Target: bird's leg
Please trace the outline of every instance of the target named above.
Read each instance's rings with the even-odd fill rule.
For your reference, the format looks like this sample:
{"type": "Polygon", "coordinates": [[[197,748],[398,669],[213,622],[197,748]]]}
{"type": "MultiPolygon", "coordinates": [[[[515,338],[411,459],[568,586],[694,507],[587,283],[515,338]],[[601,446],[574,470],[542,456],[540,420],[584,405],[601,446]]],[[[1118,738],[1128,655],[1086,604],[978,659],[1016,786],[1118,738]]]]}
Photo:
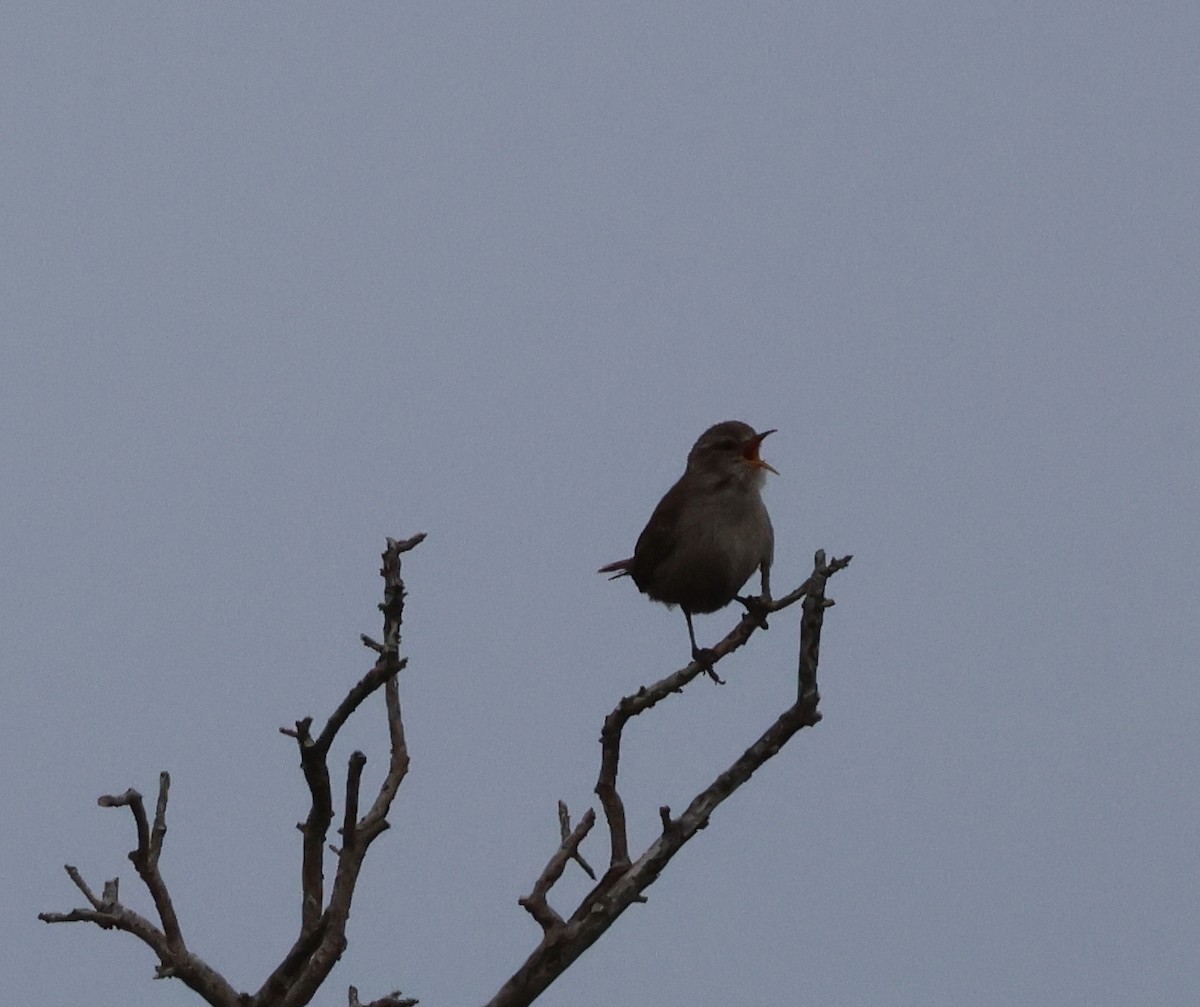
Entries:
{"type": "Polygon", "coordinates": [[[769,628],[766,619],[772,600],[770,588],[770,565],[765,563],[760,566],[761,576],[761,594],[757,597],[745,596],[736,596],[736,600],[745,606],[748,614],[754,616],[763,630],[769,628]]]}
{"type": "Polygon", "coordinates": [[[685,608],[683,612],[686,620],[691,644],[693,660],[699,662],[712,680],[718,684],[725,684],[724,680],[717,675],[713,667],[714,653],[711,649],[698,647],[695,636],[690,612],[685,608]]]}

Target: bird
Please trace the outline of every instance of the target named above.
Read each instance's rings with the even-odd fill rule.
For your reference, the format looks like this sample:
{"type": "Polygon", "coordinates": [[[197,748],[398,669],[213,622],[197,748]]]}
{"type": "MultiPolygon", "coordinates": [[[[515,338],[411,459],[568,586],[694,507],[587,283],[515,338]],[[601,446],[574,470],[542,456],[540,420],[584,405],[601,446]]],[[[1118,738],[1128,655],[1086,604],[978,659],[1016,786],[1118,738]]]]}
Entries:
{"type": "Polygon", "coordinates": [[[761,495],[767,471],[780,474],[759,455],[761,443],[774,429],[758,433],[747,423],[731,420],[712,425],[698,439],[688,454],[685,472],[659,502],[636,543],[633,556],[601,567],[598,572],[614,574],[610,580],[629,575],[642,594],[671,608],[678,605],[686,618],[693,659],[711,665],[711,651],[697,647],[692,615],[715,612],[737,598],[750,609],[770,605],[770,573],[774,549],[774,529],[761,495]],[[757,569],[761,576],[761,595],[755,599],[738,598],[738,592],[757,569]]]}

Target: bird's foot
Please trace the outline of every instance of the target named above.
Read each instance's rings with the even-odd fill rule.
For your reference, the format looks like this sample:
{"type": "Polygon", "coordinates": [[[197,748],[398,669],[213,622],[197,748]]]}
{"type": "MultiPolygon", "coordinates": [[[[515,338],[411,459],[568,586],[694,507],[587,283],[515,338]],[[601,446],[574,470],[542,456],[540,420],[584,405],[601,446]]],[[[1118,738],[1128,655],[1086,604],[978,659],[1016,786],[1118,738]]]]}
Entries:
{"type": "Polygon", "coordinates": [[[747,614],[755,618],[761,628],[769,629],[766,619],[771,610],[772,599],[766,595],[757,596],[736,596],[736,600],[746,607],[747,614]]]}
{"type": "Polygon", "coordinates": [[[725,681],[717,675],[713,667],[716,657],[715,651],[710,648],[704,648],[694,647],[692,653],[693,660],[700,664],[705,673],[717,684],[724,685],[725,681]]]}

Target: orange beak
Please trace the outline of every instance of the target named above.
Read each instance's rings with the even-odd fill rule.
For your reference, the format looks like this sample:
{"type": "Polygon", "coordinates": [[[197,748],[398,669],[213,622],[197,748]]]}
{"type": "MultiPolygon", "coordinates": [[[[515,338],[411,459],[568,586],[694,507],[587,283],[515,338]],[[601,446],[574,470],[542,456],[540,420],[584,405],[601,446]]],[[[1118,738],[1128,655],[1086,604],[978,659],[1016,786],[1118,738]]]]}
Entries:
{"type": "Polygon", "coordinates": [[[743,449],[743,455],[748,464],[754,467],[765,469],[779,476],[778,471],[765,461],[761,459],[759,454],[761,443],[767,436],[775,432],[774,428],[758,434],[749,441],[743,449]]]}

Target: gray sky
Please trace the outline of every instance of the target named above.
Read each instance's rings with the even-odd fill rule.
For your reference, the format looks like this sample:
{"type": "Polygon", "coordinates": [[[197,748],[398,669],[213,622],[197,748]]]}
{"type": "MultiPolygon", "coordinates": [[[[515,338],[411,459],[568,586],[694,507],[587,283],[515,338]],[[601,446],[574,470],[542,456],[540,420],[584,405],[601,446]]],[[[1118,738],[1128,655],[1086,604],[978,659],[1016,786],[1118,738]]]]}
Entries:
{"type": "MultiPolygon", "coordinates": [[[[622,694],[677,667],[687,654],[684,620],[593,571],[624,555],[703,428],[727,417],[780,429],[766,444],[780,593],[803,580],[816,547],[857,558],[832,584],[821,671],[824,716],[729,802],[637,906],[543,998],[552,1004],[1192,1005],[1200,927],[1200,685],[1196,676],[1200,479],[1199,8],[1193,3],[827,4],[55,4],[8,11],[1,47],[0,419],[4,797],[0,973],[52,1003],[194,1004],[182,985],[150,982],[152,955],[131,939],[82,926],[47,928],[34,915],[80,902],[60,865],[74,862],[95,885],[118,873],[130,903],[147,908],[128,861],[130,816],[96,808],[95,796],[174,777],[164,869],[193,947],[238,986],[255,988],[295,935],[302,781],[281,724],[327,711],[370,662],[356,634],[376,631],[383,536],[430,533],[408,563],[405,704],[414,767],[363,875],[345,957],[317,1002],[340,1005],[351,981],[372,997],[399,986],[431,1007],[485,1000],[534,946],[539,930],[517,905],[555,845],[557,798],[579,815],[591,801],[602,717],[622,694]]],[[[634,842],[652,838],[661,802],[680,808],[791,700],[797,625],[777,617],[770,632],[722,666],[726,688],[703,682],[630,730],[622,776],[634,842]]],[[[381,712],[372,709],[340,746],[365,745],[376,775],[384,760],[381,712]]],[[[701,642],[716,640],[737,615],[698,619],[701,642]]],[[[565,908],[586,889],[575,871],[555,900],[565,908]]]]}

